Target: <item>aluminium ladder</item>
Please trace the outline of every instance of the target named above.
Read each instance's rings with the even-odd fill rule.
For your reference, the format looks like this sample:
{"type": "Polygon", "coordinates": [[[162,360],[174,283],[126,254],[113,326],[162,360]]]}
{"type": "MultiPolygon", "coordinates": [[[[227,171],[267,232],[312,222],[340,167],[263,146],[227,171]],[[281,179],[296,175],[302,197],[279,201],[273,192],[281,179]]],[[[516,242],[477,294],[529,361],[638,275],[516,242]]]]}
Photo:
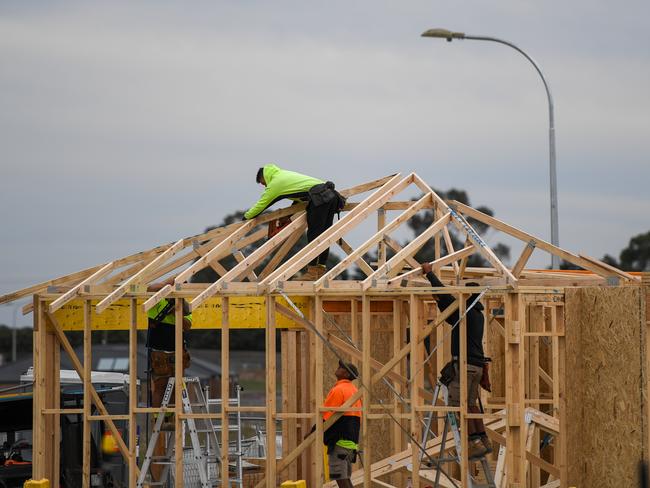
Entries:
{"type": "MultiPolygon", "coordinates": [[[[440,448],[438,456],[431,459],[430,468],[436,470],[436,474],[434,488],[440,488],[440,475],[444,474],[451,482],[455,484],[447,474],[442,469],[442,465],[446,463],[453,462],[460,464],[461,443],[461,439],[455,412],[446,412],[444,426],[441,439],[440,448]],[[455,455],[446,457],[444,452],[448,433],[452,432],[455,448],[455,455]]],[[[486,457],[483,455],[476,459],[472,459],[472,461],[479,461],[483,470],[486,484],[479,484],[468,472],[468,484],[469,488],[496,488],[496,486],[486,457]]],[[[426,420],[422,443],[423,449],[426,445],[431,429],[431,425],[435,412],[431,411],[428,415],[426,420]]],[[[436,384],[433,395],[432,405],[435,406],[438,398],[443,387],[445,388],[445,404],[447,404],[447,389],[438,381],[436,384]]],[[[425,454],[423,450],[420,455],[421,462],[425,454]]]]}
{"type": "MultiPolygon", "coordinates": [[[[236,475],[233,477],[229,477],[229,486],[243,487],[243,462],[242,431],[241,426],[242,422],[241,409],[241,392],[243,388],[239,384],[235,384],[236,396],[227,400],[229,407],[235,407],[235,412],[228,412],[228,427],[229,433],[236,433],[236,438],[234,442],[234,452],[227,446],[222,445],[222,449],[228,449],[228,453],[229,459],[234,458],[236,475]]],[[[206,402],[209,408],[213,405],[218,412],[223,402],[221,398],[211,398],[209,394],[209,389],[207,386],[205,390],[206,402]]],[[[216,432],[223,432],[223,422],[217,422],[214,428],[216,432]]]]}
{"type": "MultiPolygon", "coordinates": [[[[184,460],[185,468],[190,464],[195,466],[199,476],[196,484],[202,488],[210,488],[218,485],[218,478],[220,458],[220,450],[212,421],[208,418],[198,418],[188,417],[183,419],[182,424],[188,431],[192,446],[192,454],[191,459],[184,460]]],[[[151,486],[164,486],[168,484],[170,466],[174,465],[174,442],[168,435],[166,452],[164,456],[154,456],[154,450],[163,430],[164,415],[159,413],[156,420],[137,482],[137,488],[142,488],[146,485],[151,486]],[[159,464],[164,466],[159,481],[145,481],[152,464],[159,464]]],[[[183,378],[181,385],[181,395],[184,414],[208,414],[206,401],[198,378],[183,378]]],[[[170,376],[161,403],[161,408],[169,407],[176,378],[170,376]]],[[[184,479],[186,485],[192,485],[191,480],[184,479]]],[[[184,478],[188,478],[188,474],[183,474],[184,478]]]]}

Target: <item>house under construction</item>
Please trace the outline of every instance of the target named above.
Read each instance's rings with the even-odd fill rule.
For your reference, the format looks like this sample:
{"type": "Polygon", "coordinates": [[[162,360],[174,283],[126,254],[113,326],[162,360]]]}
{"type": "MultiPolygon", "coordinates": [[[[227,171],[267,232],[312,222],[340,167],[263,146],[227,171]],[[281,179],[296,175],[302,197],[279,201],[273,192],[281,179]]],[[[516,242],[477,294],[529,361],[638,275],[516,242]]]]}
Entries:
{"type": "MultiPolygon", "coordinates": [[[[182,388],[173,392],[175,433],[170,437],[176,474],[183,472],[183,421],[209,418],[221,424],[219,442],[228,447],[230,415],[237,411],[265,416],[267,440],[263,475],[255,486],[276,487],[286,480],[305,479],[308,487],[336,486],[325,478],[321,434],[334,420],[322,423],[323,400],[339,357],[360,365],[359,394],[363,404],[361,438],[363,463],[357,462],[352,481],[355,486],[373,487],[478,486],[552,488],[637,485],[637,464],[647,456],[650,441],[648,397],[648,296],[650,289],[649,274],[629,274],[585,255],[573,254],[459,202],[444,201],[418,176],[397,174],[341,191],[348,201],[339,221],[291,257],[287,256],[307,227],[304,204],[270,212],[46,282],[0,297],[0,304],[32,294],[33,302],[24,309],[34,316],[33,479],[59,480],[60,417],[67,413],[60,403],[59,370],[61,349],[66,351],[83,381],[84,403],[75,413],[83,415],[84,440],[88,438],[92,422],[102,422],[112,431],[129,474],[129,487],[138,485],[144,447],[136,457],[136,427],[139,418],[162,411],[137,402],[137,330],[147,328],[147,312],[163,298],[188,301],[193,314],[193,328],[221,328],[220,361],[222,369],[221,398],[229,398],[229,331],[236,328],[266,329],[266,404],[236,407],[224,401],[216,413],[189,413],[183,409],[182,388]],[[127,414],[111,416],[91,383],[92,332],[107,329],[129,330],[129,405],[127,414]],[[492,392],[482,391],[483,413],[468,413],[465,315],[471,293],[479,291],[485,312],[485,351],[492,359],[492,392]],[[483,417],[491,441],[498,447],[488,458],[488,474],[478,462],[468,460],[466,435],[455,444],[452,432],[445,427],[445,412],[457,412],[461,432],[468,419],[483,417]],[[433,394],[440,370],[451,358],[449,315],[459,310],[461,405],[451,408],[433,394]],[[442,314],[431,296],[444,290],[430,287],[413,255],[432,241],[436,247],[433,267],[457,301],[442,314]],[[469,222],[479,222],[522,243],[514,267],[505,266],[469,222]],[[316,282],[291,279],[325,248],[339,246],[345,257],[316,282]],[[537,249],[583,268],[579,271],[529,270],[525,265],[537,249]],[[433,213],[433,223],[404,247],[395,238],[414,216],[433,213]],[[76,356],[67,336],[72,331],[84,331],[84,357],[76,356]],[[208,266],[219,275],[212,284],[191,283],[192,276],[208,266]],[[269,239],[265,224],[290,215],[291,223],[269,239]],[[175,284],[147,293],[147,284],[172,276],[175,284]],[[348,233],[372,229],[361,245],[350,245],[348,233]],[[479,254],[490,267],[468,267],[471,255],[479,254]],[[364,277],[358,280],[342,279],[343,272],[358,268],[364,277]],[[465,240],[462,248],[453,249],[451,229],[465,240]],[[121,435],[114,422],[127,421],[129,435],[121,435]],[[276,330],[280,330],[281,365],[276,359],[276,330]],[[458,463],[435,461],[459,451],[458,463]],[[367,253],[377,251],[377,262],[367,262],[367,253]],[[403,196],[411,191],[421,196],[414,200],[403,196]],[[480,283],[469,291],[467,281],[480,283]],[[274,440],[281,432],[281,450],[274,440]],[[236,264],[225,267],[226,257],[236,264]]],[[[176,307],[176,358],[182,358],[182,307],[176,307]]],[[[85,443],[83,485],[90,486],[90,446],[85,443]]],[[[236,486],[228,469],[220,469],[218,486],[236,486]]],[[[175,385],[183,381],[182,363],[175,361],[175,385]]],[[[229,465],[228,448],[220,450],[220,467],[229,465]]],[[[175,486],[183,486],[183,476],[176,476],[175,486]]]]}

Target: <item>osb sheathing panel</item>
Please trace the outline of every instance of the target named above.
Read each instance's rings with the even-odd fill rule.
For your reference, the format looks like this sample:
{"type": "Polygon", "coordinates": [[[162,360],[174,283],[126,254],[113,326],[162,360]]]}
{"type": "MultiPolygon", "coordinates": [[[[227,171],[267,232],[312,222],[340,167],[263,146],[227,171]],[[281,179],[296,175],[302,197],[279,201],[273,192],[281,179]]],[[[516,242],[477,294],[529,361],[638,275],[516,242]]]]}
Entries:
{"type": "MultiPolygon", "coordinates": [[[[371,318],[371,356],[382,364],[387,362],[392,356],[392,314],[373,314],[371,318]]],[[[392,430],[392,423],[391,419],[383,420],[373,420],[369,420],[371,463],[393,455],[391,436],[392,430]]],[[[324,329],[342,339],[347,340],[339,328],[349,337],[353,336],[350,329],[350,314],[329,314],[329,319],[324,319],[324,329]]],[[[324,396],[336,381],[334,373],[338,366],[338,359],[330,349],[324,346],[324,396]]],[[[382,403],[392,406],[393,395],[384,382],[380,382],[372,387],[371,403],[376,404],[382,403]]],[[[357,316],[357,327],[359,342],[358,346],[362,346],[361,341],[361,314],[357,316]]],[[[361,372],[361,361],[351,359],[361,372]]],[[[341,354],[343,358],[350,360],[349,355],[341,354]]],[[[356,381],[357,387],[361,390],[362,386],[356,381]]],[[[380,410],[372,413],[385,413],[380,410]]]]}
{"type": "Polygon", "coordinates": [[[598,288],[566,289],[566,418],[569,485],[583,487],[637,487],[637,464],[642,456],[644,429],[642,398],[642,360],[645,347],[645,326],[643,298],[638,287],[598,288]]]}

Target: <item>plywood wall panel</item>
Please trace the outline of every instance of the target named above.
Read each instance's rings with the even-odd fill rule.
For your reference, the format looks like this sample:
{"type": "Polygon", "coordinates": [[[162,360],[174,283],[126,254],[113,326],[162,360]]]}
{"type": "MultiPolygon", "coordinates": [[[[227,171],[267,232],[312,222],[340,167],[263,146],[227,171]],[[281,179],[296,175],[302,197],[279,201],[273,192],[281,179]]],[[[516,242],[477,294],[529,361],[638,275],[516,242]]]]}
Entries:
{"type": "Polygon", "coordinates": [[[643,454],[645,419],[643,415],[643,390],[642,373],[645,349],[644,305],[639,287],[594,288],[566,289],[566,346],[567,440],[569,485],[581,486],[618,487],[637,486],[637,465],[643,454]]]}

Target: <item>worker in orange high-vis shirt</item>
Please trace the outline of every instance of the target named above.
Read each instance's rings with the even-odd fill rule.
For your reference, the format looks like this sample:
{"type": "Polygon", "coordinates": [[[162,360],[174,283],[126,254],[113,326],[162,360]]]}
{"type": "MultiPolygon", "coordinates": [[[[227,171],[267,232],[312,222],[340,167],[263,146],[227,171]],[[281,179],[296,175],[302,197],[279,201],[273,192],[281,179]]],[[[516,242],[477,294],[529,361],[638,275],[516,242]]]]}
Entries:
{"type": "MultiPolygon", "coordinates": [[[[361,419],[361,411],[356,410],[346,412],[324,432],[324,443],[327,447],[330,479],[335,480],[340,488],[352,488],[351,477],[352,465],[356,460],[361,419]]],[[[358,388],[351,382],[360,376],[358,370],[353,364],[339,361],[339,366],[335,372],[337,381],[328,394],[324,402],[324,407],[339,407],[345,404],[347,400],[357,393],[358,388]]],[[[324,422],[330,418],[335,412],[329,411],[323,413],[324,422]]],[[[357,400],[351,407],[361,407],[361,400],[357,400]]]]}

